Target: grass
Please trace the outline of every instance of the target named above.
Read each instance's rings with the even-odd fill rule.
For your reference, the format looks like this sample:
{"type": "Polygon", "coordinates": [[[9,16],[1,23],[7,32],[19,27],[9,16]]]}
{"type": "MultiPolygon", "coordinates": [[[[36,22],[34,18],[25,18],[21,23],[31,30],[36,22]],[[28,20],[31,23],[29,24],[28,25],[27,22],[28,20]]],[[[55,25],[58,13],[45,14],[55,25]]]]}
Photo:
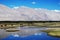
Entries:
{"type": "Polygon", "coordinates": [[[51,29],[45,30],[43,31],[45,32],[49,35],[51,36],[60,37],[60,28],[55,28],[51,29]]]}
{"type": "Polygon", "coordinates": [[[43,27],[45,26],[46,28],[46,26],[51,27],[49,26],[54,27],[60,26],[60,22],[47,22],[45,23],[41,22],[43,23],[40,22],[38,23],[0,23],[4,25],[4,24],[11,25],[13,24],[14,25],[20,26],[18,25],[22,26],[20,25],[25,26],[32,26],[43,27]]]}

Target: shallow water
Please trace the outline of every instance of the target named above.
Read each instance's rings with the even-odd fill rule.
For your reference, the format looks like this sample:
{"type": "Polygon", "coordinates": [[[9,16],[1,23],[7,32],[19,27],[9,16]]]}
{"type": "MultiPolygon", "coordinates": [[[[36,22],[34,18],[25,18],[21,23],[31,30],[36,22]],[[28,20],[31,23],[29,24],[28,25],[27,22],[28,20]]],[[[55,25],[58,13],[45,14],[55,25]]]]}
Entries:
{"type": "Polygon", "coordinates": [[[46,30],[48,28],[33,28],[23,27],[21,28],[16,28],[20,30],[21,31],[16,32],[6,32],[5,30],[1,29],[0,30],[0,36],[1,40],[60,40],[60,38],[49,36],[48,37],[47,33],[39,31],[42,30],[46,30]]]}
{"type": "Polygon", "coordinates": [[[20,36],[16,34],[17,35],[10,35],[7,37],[1,40],[60,40],[60,38],[49,36],[45,33],[43,32],[39,33],[35,33],[35,34],[23,37],[20,36]]]}
{"type": "Polygon", "coordinates": [[[39,30],[45,30],[47,28],[33,28],[23,27],[19,28],[20,27],[16,28],[20,30],[21,31],[13,32],[6,32],[6,30],[0,29],[0,38],[2,38],[6,37],[11,34],[13,34],[11,35],[17,34],[21,36],[26,36],[31,35],[35,33],[40,33],[41,31],[39,30]]]}

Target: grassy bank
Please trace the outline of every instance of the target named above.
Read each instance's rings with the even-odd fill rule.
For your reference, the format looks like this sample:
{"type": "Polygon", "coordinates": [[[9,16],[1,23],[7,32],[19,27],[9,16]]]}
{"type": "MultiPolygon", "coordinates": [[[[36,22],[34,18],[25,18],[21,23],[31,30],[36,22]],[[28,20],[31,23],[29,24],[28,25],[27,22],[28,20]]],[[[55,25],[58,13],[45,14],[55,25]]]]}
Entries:
{"type": "Polygon", "coordinates": [[[54,29],[51,28],[47,30],[44,30],[44,33],[45,31],[48,35],[56,37],[60,37],[60,28],[52,28],[54,29]]]}

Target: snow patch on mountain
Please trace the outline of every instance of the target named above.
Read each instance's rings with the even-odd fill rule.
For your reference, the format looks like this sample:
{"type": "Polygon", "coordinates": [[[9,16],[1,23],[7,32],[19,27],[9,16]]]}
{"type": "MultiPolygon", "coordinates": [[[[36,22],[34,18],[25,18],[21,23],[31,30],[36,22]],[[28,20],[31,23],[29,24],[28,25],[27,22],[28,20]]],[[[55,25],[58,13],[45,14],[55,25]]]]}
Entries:
{"type": "Polygon", "coordinates": [[[60,10],[53,10],[55,11],[46,9],[40,8],[32,8],[24,6],[16,7],[15,8],[17,9],[6,7],[8,6],[2,5],[0,3],[0,21],[60,21],[60,10]]]}

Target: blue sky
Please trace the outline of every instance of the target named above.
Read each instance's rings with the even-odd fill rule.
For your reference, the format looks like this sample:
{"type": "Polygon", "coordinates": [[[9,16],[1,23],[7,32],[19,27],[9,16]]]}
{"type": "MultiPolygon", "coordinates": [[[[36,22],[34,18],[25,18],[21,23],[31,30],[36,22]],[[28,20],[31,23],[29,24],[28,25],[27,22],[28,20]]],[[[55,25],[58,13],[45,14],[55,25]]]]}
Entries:
{"type": "Polygon", "coordinates": [[[53,10],[60,10],[60,0],[0,0],[0,4],[3,4],[7,6],[12,8],[13,7],[19,6],[17,7],[22,6],[27,6],[33,8],[43,8],[53,10]]]}

